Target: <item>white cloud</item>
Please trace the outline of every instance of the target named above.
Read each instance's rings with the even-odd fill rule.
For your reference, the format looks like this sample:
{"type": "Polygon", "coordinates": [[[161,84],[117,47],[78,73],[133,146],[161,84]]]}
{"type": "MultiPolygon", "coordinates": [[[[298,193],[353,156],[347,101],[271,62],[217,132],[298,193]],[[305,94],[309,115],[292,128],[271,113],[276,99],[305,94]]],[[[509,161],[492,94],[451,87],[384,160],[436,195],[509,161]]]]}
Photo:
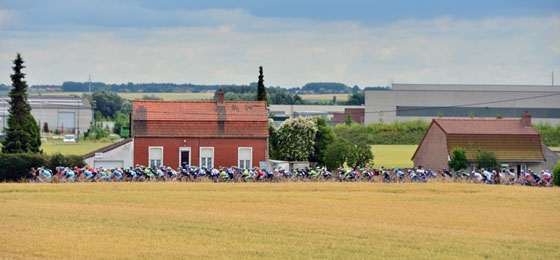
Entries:
{"type": "MultiPolygon", "coordinates": [[[[548,76],[552,70],[560,71],[560,49],[557,44],[560,33],[560,17],[541,17],[497,18],[478,20],[459,20],[448,16],[430,20],[405,20],[386,25],[366,27],[352,21],[324,22],[299,19],[257,18],[239,9],[229,10],[214,9],[199,11],[170,11],[167,15],[181,21],[180,26],[166,26],[162,23],[157,26],[140,27],[136,26],[115,28],[107,26],[86,27],[78,26],[71,30],[49,30],[44,32],[0,31],[0,59],[5,65],[0,67],[0,83],[9,84],[10,64],[17,52],[21,52],[26,63],[27,80],[31,84],[60,84],[64,81],[85,81],[91,73],[93,80],[109,83],[144,82],[163,82],[213,84],[246,84],[257,81],[259,65],[264,67],[265,85],[273,86],[293,87],[320,81],[340,82],[349,85],[369,86],[386,85],[389,81],[413,83],[478,83],[501,84],[549,84],[548,76]]],[[[138,7],[137,11],[160,15],[164,11],[146,10],[138,7]]],[[[7,15],[0,12],[0,26],[7,15]]],[[[147,21],[153,18],[142,18],[147,21]]]]}

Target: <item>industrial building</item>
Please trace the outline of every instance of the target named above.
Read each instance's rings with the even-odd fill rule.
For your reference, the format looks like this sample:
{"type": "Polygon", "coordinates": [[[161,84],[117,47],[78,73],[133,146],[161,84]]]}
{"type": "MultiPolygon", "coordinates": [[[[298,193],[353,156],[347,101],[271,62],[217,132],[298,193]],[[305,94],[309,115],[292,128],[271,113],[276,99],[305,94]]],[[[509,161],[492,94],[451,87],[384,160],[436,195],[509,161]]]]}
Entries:
{"type": "Polygon", "coordinates": [[[393,83],[390,88],[369,89],[365,90],[365,124],[381,122],[388,123],[396,121],[404,121],[420,119],[430,122],[433,118],[518,118],[527,111],[531,114],[533,123],[547,122],[553,125],[560,124],[560,86],[526,85],[479,85],[457,84],[407,84],[393,83]]]}
{"type": "MultiPolygon", "coordinates": [[[[55,129],[62,133],[67,133],[82,134],[89,129],[93,118],[93,112],[92,107],[88,100],[80,97],[64,96],[29,96],[27,100],[31,107],[31,113],[43,132],[45,122],[50,132],[55,131],[55,129]]],[[[9,105],[10,97],[4,97],[0,99],[0,124],[3,130],[7,126],[10,104],[9,105]]]]}

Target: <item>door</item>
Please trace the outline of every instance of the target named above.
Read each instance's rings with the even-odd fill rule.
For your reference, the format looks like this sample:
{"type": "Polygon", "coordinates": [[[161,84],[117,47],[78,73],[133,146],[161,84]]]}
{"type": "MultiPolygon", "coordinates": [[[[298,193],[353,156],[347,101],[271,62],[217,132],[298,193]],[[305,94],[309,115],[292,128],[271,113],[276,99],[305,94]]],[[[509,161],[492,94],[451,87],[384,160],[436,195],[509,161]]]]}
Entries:
{"type": "Polygon", "coordinates": [[[190,150],[181,150],[180,153],[180,165],[182,166],[189,165],[190,167],[190,150]]]}
{"type": "Polygon", "coordinates": [[[61,133],[70,132],[68,133],[73,133],[75,128],[76,128],[75,121],[75,113],[73,112],[59,112],[58,115],[58,122],[57,127],[61,133]]]}

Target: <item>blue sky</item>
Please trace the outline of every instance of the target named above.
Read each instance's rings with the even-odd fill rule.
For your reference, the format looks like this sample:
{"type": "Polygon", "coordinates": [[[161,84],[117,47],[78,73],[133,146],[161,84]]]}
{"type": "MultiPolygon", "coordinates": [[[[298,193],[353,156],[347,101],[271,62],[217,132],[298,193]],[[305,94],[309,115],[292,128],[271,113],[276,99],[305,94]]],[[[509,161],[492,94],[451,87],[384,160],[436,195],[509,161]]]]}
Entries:
{"type": "Polygon", "coordinates": [[[116,83],[166,82],[204,84],[247,84],[258,81],[258,66],[264,66],[265,86],[299,87],[309,82],[338,82],[359,87],[387,85],[391,82],[408,83],[493,84],[550,84],[552,71],[560,76],[560,1],[550,0],[518,1],[487,0],[455,1],[432,0],[420,1],[405,0],[383,1],[256,1],[252,0],[224,1],[215,0],[193,1],[99,0],[95,1],[37,0],[8,1],[0,0],[0,83],[10,84],[12,61],[19,51],[26,62],[26,78],[29,84],[60,84],[66,81],[87,81],[90,74],[93,81],[116,83]]]}

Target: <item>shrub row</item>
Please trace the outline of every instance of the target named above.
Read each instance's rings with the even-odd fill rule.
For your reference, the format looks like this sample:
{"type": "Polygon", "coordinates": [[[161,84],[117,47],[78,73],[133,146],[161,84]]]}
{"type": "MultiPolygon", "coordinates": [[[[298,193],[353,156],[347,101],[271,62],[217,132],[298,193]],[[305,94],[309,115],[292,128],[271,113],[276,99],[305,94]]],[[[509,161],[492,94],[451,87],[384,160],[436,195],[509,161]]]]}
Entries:
{"type": "MultiPolygon", "coordinates": [[[[392,123],[373,123],[368,125],[354,124],[349,125],[345,124],[339,124],[334,127],[334,131],[337,136],[354,143],[366,143],[371,145],[388,144],[411,145],[420,143],[424,134],[428,129],[430,122],[419,120],[413,120],[409,121],[396,121],[392,123]]],[[[539,123],[532,126],[541,134],[541,138],[544,144],[549,147],[556,147],[560,146],[560,123],[556,126],[552,126],[548,123],[539,123]]]]}
{"type": "Polygon", "coordinates": [[[20,181],[26,177],[32,167],[38,168],[39,167],[45,167],[54,171],[55,168],[59,166],[74,166],[83,167],[85,163],[82,156],[74,155],[63,155],[59,153],[51,155],[22,153],[24,154],[0,154],[0,182],[7,182],[20,181]]]}

